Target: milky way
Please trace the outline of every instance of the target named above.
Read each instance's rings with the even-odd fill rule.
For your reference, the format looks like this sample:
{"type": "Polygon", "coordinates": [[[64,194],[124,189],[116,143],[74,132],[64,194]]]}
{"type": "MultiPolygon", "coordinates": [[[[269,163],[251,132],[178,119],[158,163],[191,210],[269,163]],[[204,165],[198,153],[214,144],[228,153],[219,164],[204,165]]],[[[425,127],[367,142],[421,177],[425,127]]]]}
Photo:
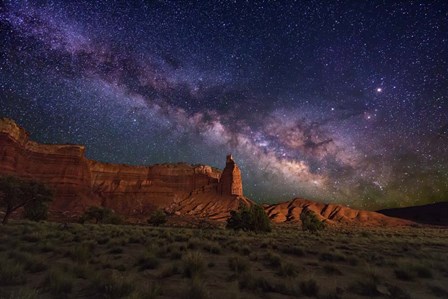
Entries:
{"type": "Polygon", "coordinates": [[[268,2],[201,1],[190,3],[162,1],[158,2],[72,1],[68,2],[8,1],[1,8],[0,116],[12,118],[27,129],[35,140],[48,143],[77,143],[86,145],[88,158],[117,163],[144,164],[185,162],[207,164],[222,168],[227,153],[232,153],[243,171],[245,194],[258,202],[274,202],[300,197],[370,209],[428,203],[447,199],[448,187],[448,5],[445,1],[388,3],[352,1],[268,2]]]}

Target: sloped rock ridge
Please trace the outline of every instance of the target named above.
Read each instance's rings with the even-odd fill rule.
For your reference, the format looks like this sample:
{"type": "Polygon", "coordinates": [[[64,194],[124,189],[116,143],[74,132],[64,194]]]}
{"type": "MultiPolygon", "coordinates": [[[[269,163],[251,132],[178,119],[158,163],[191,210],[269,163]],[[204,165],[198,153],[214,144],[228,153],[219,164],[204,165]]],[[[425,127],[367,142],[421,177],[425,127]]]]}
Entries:
{"type": "Polygon", "coordinates": [[[411,221],[390,217],[384,215],[376,212],[352,209],[343,205],[329,204],[321,203],[299,198],[297,198],[290,201],[264,206],[265,210],[272,221],[276,223],[295,222],[300,222],[300,216],[303,212],[308,210],[313,211],[320,220],[325,222],[330,225],[342,225],[371,226],[377,227],[380,226],[406,226],[414,223],[411,221]]]}

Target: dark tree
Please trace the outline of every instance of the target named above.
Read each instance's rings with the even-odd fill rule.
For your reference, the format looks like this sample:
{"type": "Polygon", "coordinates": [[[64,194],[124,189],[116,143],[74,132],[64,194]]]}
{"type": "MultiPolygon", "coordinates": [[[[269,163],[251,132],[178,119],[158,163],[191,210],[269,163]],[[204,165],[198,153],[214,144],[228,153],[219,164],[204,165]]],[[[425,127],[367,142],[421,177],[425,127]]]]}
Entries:
{"type": "Polygon", "coordinates": [[[37,207],[42,210],[34,218],[40,220],[41,215],[46,217],[46,204],[52,200],[52,194],[50,190],[42,184],[34,181],[21,179],[13,176],[4,176],[0,178],[0,207],[4,209],[4,216],[2,221],[3,225],[7,223],[9,218],[13,212],[23,207],[25,210],[25,216],[28,215],[33,214],[33,208],[37,207]]]}
{"type": "Polygon", "coordinates": [[[108,208],[102,207],[92,206],[90,207],[89,207],[81,218],[81,222],[89,221],[93,220],[97,224],[101,223],[106,224],[120,224],[122,223],[122,219],[110,209],[108,208]]]}
{"type": "Polygon", "coordinates": [[[48,216],[48,204],[45,202],[33,202],[24,206],[24,216],[25,218],[33,221],[37,221],[46,220],[48,216]]]}
{"type": "Polygon", "coordinates": [[[304,231],[308,231],[313,233],[317,233],[322,230],[326,227],[325,223],[319,220],[314,212],[310,210],[306,209],[304,209],[301,214],[300,217],[301,222],[302,220],[302,228],[304,231]]]}
{"type": "Polygon", "coordinates": [[[147,222],[152,225],[157,226],[159,226],[164,224],[167,222],[167,218],[166,214],[163,210],[159,209],[157,210],[155,210],[150,216],[150,217],[147,222]]]}
{"type": "Polygon", "coordinates": [[[230,216],[227,221],[227,228],[238,230],[250,231],[263,232],[267,232],[271,231],[271,225],[270,220],[268,216],[262,207],[258,205],[253,205],[249,207],[245,205],[241,205],[238,211],[231,211],[230,216]]]}

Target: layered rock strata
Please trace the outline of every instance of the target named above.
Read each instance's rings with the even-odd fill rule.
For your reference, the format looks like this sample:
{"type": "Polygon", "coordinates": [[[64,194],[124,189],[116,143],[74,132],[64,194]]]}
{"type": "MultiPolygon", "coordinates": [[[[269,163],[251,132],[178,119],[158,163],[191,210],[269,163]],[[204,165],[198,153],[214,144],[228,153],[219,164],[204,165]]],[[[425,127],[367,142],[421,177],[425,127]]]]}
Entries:
{"type": "Polygon", "coordinates": [[[352,209],[345,206],[333,204],[326,204],[303,199],[297,198],[290,201],[264,206],[265,210],[272,221],[276,223],[295,222],[300,222],[300,215],[305,211],[309,210],[314,212],[320,220],[325,222],[330,225],[339,225],[374,226],[401,226],[412,225],[411,221],[386,216],[376,212],[352,209]]]}
{"type": "MultiPolygon", "coordinates": [[[[242,190],[241,174],[238,178],[238,182],[234,183],[232,178],[226,175],[226,179],[220,183],[221,171],[206,165],[190,165],[185,163],[144,166],[135,166],[105,163],[90,160],[85,157],[85,147],[81,145],[40,144],[29,140],[29,134],[13,121],[5,118],[0,120],[0,174],[13,175],[42,182],[50,187],[54,193],[54,200],[50,208],[51,216],[55,218],[77,217],[90,206],[102,206],[110,208],[129,219],[140,220],[145,219],[153,210],[162,208],[170,213],[181,215],[200,216],[218,220],[227,218],[230,210],[237,209],[241,203],[250,204],[250,200],[243,197],[242,190]],[[241,185],[238,190],[231,186],[241,185]],[[223,191],[218,193],[218,184],[223,191]]],[[[234,168],[238,168],[232,159],[234,168]]]]}

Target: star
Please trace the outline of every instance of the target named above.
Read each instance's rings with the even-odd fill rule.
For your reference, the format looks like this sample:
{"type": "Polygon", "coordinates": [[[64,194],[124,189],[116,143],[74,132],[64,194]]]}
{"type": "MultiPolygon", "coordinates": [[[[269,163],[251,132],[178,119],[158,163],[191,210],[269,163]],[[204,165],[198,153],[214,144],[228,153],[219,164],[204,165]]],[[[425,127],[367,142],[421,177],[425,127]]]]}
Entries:
{"type": "Polygon", "coordinates": [[[433,1],[427,5],[412,1],[372,1],[358,7],[349,1],[342,3],[319,0],[300,4],[292,2],[269,5],[269,1],[244,2],[200,1],[193,3],[158,1],[147,7],[139,1],[129,1],[118,15],[115,1],[97,1],[79,0],[74,4],[68,0],[37,4],[32,1],[7,1],[0,11],[1,42],[0,47],[0,116],[12,118],[30,132],[37,141],[47,143],[77,143],[86,145],[88,158],[112,163],[147,164],[184,162],[222,167],[222,158],[231,151],[242,169],[245,188],[255,201],[291,199],[292,195],[365,207],[372,209],[409,203],[446,199],[448,166],[447,139],[441,130],[448,122],[448,69],[448,41],[444,27],[446,16],[446,1],[433,1]]]}

